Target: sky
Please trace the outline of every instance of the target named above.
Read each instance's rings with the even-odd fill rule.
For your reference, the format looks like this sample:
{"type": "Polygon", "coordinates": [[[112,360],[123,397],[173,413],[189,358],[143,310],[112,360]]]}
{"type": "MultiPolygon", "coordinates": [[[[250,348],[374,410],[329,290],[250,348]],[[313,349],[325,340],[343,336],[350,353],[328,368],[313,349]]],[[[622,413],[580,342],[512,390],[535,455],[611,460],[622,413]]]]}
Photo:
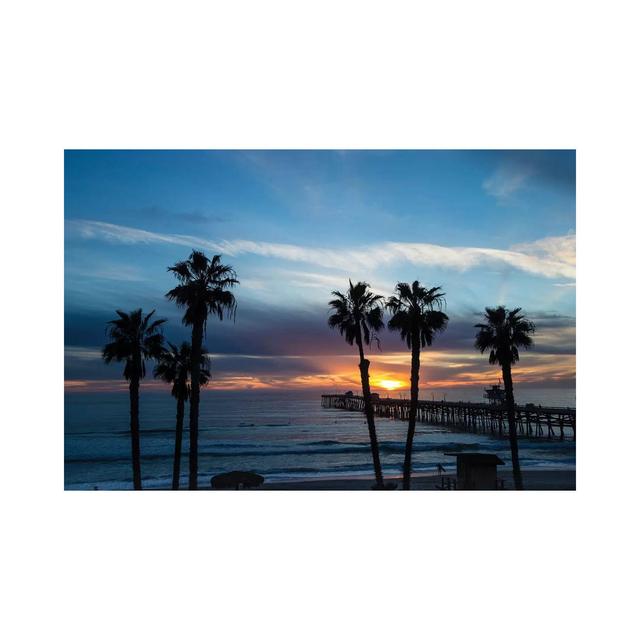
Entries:
{"type": "MultiPolygon", "coordinates": [[[[213,362],[211,389],[314,390],[337,392],[359,388],[358,352],[327,326],[331,290],[346,290],[349,279],[367,281],[374,291],[388,297],[399,280],[444,288],[449,325],[422,354],[421,393],[427,395],[444,388],[481,387],[496,382],[500,372],[473,348],[475,329],[485,306],[521,307],[536,326],[535,345],[514,368],[514,381],[521,386],[575,387],[575,151],[65,151],[65,388],[71,391],[106,391],[126,388],[121,366],[103,364],[99,353],[105,341],[105,326],[118,309],[152,311],[167,319],[164,334],[172,343],[190,339],[190,330],[181,324],[182,312],[163,296],[177,282],[166,267],[187,258],[193,248],[218,255],[238,273],[236,321],[210,319],[205,340],[213,362]]],[[[383,330],[380,345],[370,349],[372,390],[397,396],[408,389],[410,353],[397,334],[383,330]]],[[[160,388],[162,383],[147,379],[148,388],[160,388]]]]}

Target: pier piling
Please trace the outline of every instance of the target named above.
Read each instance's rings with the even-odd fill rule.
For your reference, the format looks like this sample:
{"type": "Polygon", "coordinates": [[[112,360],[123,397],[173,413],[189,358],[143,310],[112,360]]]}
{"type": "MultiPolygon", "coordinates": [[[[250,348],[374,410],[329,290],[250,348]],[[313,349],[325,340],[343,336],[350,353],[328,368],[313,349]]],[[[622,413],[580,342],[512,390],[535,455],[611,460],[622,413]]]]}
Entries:
{"type": "MultiPolygon", "coordinates": [[[[496,435],[503,437],[508,436],[508,420],[506,406],[484,403],[432,401],[423,400],[418,402],[417,420],[423,423],[443,426],[453,430],[496,435]]],[[[567,430],[570,430],[572,439],[576,438],[576,409],[568,407],[545,407],[528,404],[523,406],[516,405],[516,430],[519,437],[537,438],[542,437],[560,441],[568,439],[567,430]],[[559,434],[554,429],[558,428],[559,434]]],[[[375,415],[395,419],[404,420],[408,419],[410,400],[373,398],[372,402],[375,415]]],[[[354,411],[364,411],[364,401],[361,396],[332,394],[321,396],[322,407],[354,411]]]]}

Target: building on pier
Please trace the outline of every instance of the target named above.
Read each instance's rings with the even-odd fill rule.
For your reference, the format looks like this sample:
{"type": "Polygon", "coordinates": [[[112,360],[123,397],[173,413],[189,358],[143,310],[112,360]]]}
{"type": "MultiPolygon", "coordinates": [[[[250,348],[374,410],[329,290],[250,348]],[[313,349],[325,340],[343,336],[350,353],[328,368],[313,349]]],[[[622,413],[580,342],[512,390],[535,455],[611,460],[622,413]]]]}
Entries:
{"type": "Polygon", "coordinates": [[[483,398],[488,399],[490,404],[495,405],[501,405],[505,403],[506,399],[506,393],[500,384],[492,385],[492,387],[484,390],[483,398]]]}

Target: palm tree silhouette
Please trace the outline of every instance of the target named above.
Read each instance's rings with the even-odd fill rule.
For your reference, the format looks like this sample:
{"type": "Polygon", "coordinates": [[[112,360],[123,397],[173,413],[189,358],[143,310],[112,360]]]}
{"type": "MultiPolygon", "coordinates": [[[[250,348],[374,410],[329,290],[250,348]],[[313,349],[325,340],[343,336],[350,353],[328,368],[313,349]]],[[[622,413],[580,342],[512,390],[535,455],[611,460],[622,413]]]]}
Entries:
{"type": "Polygon", "coordinates": [[[403,490],[410,490],[412,449],[415,432],[419,387],[420,354],[423,347],[430,346],[436,333],[445,330],[449,317],[440,310],[445,296],[440,287],[426,288],[420,285],[419,281],[414,281],[411,285],[403,282],[398,283],[395,288],[396,295],[389,298],[386,305],[392,316],[386,325],[391,330],[398,331],[412,353],[411,366],[411,387],[409,420],[403,469],[403,490]]]}
{"type": "Polygon", "coordinates": [[[479,329],[476,336],[475,346],[482,353],[489,349],[489,362],[501,366],[505,390],[509,428],[509,435],[515,488],[519,490],[523,488],[519,459],[517,436],[515,418],[515,406],[511,368],[519,359],[518,347],[527,349],[534,345],[530,334],[535,333],[535,325],[524,316],[520,314],[522,308],[517,308],[510,311],[503,306],[492,308],[486,307],[484,317],[486,324],[476,324],[475,327],[479,329]]]}
{"type": "Polygon", "coordinates": [[[372,294],[367,283],[361,281],[354,285],[349,279],[349,289],[346,294],[336,291],[332,291],[334,298],[328,303],[334,312],[328,319],[328,323],[331,328],[338,328],[340,333],[350,346],[356,342],[359,351],[361,380],[365,410],[369,433],[377,489],[384,489],[384,484],[374,419],[369,380],[369,369],[370,361],[364,357],[363,343],[369,345],[373,339],[377,341],[376,332],[384,327],[383,318],[383,296],[372,294]]]}
{"type": "Polygon", "coordinates": [[[107,334],[111,341],[104,346],[102,356],[106,364],[114,361],[125,362],[123,377],[129,381],[130,409],[130,426],[134,490],[142,490],[140,456],[139,409],[139,390],[140,380],[146,376],[145,360],[156,359],[162,354],[164,338],[159,328],[167,319],[157,319],[150,323],[155,310],[144,316],[141,308],[128,313],[116,309],[119,318],[107,323],[107,334]]]}
{"type": "Polygon", "coordinates": [[[221,255],[215,255],[209,260],[204,253],[194,250],[186,261],[179,262],[168,268],[181,283],[166,294],[167,298],[177,303],[178,307],[185,308],[183,323],[192,327],[191,346],[191,393],[189,439],[190,443],[189,460],[189,489],[195,490],[198,486],[198,424],[200,393],[199,372],[203,337],[205,333],[208,314],[214,314],[222,321],[224,314],[235,319],[236,301],[234,296],[228,289],[239,283],[232,267],[221,264],[221,255]]]}
{"type": "MultiPolygon", "coordinates": [[[[191,359],[191,345],[187,342],[183,342],[179,348],[172,343],[168,344],[169,348],[163,351],[154,370],[154,377],[162,379],[166,383],[172,384],[171,395],[177,399],[176,428],[172,483],[172,490],[179,490],[180,468],[182,445],[184,410],[184,404],[189,400],[191,393],[190,379],[192,366],[191,359]]],[[[206,356],[206,349],[202,348],[200,363],[199,385],[203,386],[207,384],[210,378],[209,360],[206,356]]]]}

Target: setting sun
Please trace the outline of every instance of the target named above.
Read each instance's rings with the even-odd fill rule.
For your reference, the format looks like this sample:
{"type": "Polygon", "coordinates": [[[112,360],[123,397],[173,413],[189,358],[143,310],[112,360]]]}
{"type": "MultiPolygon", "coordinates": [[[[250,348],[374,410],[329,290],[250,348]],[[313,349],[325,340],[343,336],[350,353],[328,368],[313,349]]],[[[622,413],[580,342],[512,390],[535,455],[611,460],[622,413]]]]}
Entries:
{"type": "Polygon", "coordinates": [[[384,379],[380,380],[377,386],[379,386],[389,391],[393,391],[403,386],[401,382],[394,380],[384,379]]]}

